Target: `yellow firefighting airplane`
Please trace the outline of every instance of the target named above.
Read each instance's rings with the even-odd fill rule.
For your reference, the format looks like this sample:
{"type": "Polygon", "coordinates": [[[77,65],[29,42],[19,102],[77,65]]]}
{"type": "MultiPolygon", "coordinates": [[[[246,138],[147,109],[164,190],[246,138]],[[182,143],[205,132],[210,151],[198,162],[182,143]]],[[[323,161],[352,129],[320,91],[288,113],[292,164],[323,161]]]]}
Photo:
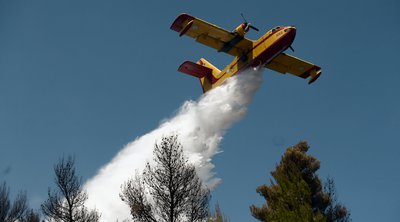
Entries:
{"type": "Polygon", "coordinates": [[[212,24],[187,14],[181,14],[175,20],[170,28],[175,31],[179,32],[179,36],[186,35],[193,38],[198,42],[222,52],[235,56],[235,58],[225,69],[221,71],[203,58],[196,62],[186,61],[180,65],[178,71],[194,76],[199,78],[203,89],[204,93],[222,84],[228,78],[247,68],[254,67],[263,66],[283,74],[288,73],[304,78],[311,77],[308,83],[310,84],[316,80],[321,74],[321,68],[316,65],[287,54],[283,53],[288,48],[292,49],[291,45],[294,40],[296,32],[295,27],[291,26],[277,27],[267,32],[259,39],[254,41],[244,37],[247,32],[251,29],[258,31],[258,29],[248,23],[242,14],[244,22],[231,32],[212,24]]]}

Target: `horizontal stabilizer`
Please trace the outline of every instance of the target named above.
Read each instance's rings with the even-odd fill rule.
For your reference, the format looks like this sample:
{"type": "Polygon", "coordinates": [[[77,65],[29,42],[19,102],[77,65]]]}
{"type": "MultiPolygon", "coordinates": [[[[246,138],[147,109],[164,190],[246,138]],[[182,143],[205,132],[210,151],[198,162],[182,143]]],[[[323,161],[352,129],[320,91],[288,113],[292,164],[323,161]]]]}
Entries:
{"type": "Polygon", "coordinates": [[[178,71],[179,71],[186,74],[194,76],[198,78],[202,78],[206,76],[208,76],[212,74],[212,69],[206,67],[192,62],[190,61],[186,61],[180,65],[178,69],[178,71]]]}

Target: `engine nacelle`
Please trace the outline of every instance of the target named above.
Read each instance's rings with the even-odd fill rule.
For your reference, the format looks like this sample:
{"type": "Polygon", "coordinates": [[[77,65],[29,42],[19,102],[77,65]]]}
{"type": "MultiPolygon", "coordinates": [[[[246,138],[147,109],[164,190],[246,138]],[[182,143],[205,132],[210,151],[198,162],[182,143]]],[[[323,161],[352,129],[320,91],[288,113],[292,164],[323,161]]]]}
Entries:
{"type": "Polygon", "coordinates": [[[240,36],[244,37],[244,35],[248,32],[249,28],[249,26],[245,23],[244,23],[240,24],[240,25],[236,27],[235,32],[236,33],[240,36]]]}

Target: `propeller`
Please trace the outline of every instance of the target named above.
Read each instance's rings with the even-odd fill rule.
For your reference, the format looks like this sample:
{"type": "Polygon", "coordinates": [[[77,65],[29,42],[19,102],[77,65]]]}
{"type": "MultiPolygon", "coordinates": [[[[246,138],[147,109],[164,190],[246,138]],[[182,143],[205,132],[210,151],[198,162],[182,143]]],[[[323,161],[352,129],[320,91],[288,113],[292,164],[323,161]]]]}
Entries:
{"type": "Polygon", "coordinates": [[[259,29],[251,25],[251,23],[248,23],[246,19],[243,14],[244,13],[240,13],[242,18],[243,18],[244,23],[245,27],[244,29],[246,32],[250,29],[252,29],[256,31],[259,31],[259,29]]]}

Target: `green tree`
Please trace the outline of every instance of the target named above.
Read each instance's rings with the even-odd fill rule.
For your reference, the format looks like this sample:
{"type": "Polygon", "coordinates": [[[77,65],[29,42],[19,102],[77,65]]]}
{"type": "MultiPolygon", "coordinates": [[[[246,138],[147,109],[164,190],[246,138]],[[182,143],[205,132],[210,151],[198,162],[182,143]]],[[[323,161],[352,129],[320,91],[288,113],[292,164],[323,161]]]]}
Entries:
{"type": "Polygon", "coordinates": [[[229,222],[229,220],[227,216],[223,214],[218,203],[217,203],[215,207],[215,212],[210,215],[210,217],[209,217],[207,222],[229,222]]]}
{"type": "Polygon", "coordinates": [[[121,199],[130,207],[132,217],[135,221],[152,222],[167,222],[188,221],[192,222],[199,221],[204,221],[208,215],[208,205],[210,197],[210,192],[202,183],[198,177],[194,166],[188,163],[184,156],[182,147],[176,136],[163,137],[159,146],[157,143],[154,150],[154,167],[147,163],[145,170],[141,176],[137,174],[135,178],[127,181],[122,187],[121,199]]]}
{"type": "Polygon", "coordinates": [[[324,189],[328,194],[331,201],[327,208],[326,207],[325,213],[327,218],[327,222],[345,222],[350,221],[350,216],[349,212],[345,206],[338,202],[337,197],[336,191],[333,179],[332,178],[328,178],[326,183],[324,189]]]}
{"type": "Polygon", "coordinates": [[[301,142],[296,145],[287,149],[276,168],[271,174],[274,179],[270,181],[271,185],[262,185],[257,188],[257,192],[266,199],[266,203],[262,207],[257,207],[253,205],[250,208],[252,215],[260,221],[302,221],[306,222],[311,221],[329,221],[345,222],[350,221],[348,210],[343,205],[336,203],[334,188],[332,179],[328,180],[332,183],[326,192],[323,188],[323,184],[318,176],[316,172],[320,167],[320,162],[314,157],[306,153],[309,149],[307,142],[301,142]]]}
{"type": "Polygon", "coordinates": [[[49,221],[62,222],[95,222],[99,220],[100,214],[95,210],[89,211],[84,205],[84,204],[88,197],[81,184],[81,179],[77,176],[75,166],[75,161],[73,157],[69,156],[66,160],[64,156],[54,168],[55,176],[55,182],[58,189],[52,191],[49,187],[48,194],[48,199],[41,205],[42,211],[49,221]]]}

